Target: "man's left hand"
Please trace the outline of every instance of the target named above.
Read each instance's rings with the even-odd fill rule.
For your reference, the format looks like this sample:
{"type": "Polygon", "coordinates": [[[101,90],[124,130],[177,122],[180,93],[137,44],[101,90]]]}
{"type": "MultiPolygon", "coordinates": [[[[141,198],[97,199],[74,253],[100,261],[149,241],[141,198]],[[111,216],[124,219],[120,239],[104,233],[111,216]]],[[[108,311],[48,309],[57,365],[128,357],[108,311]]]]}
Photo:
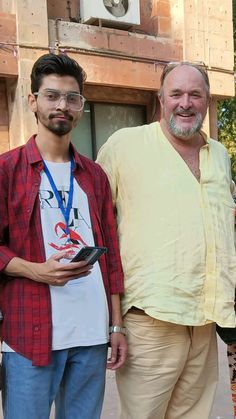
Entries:
{"type": "Polygon", "coordinates": [[[110,337],[111,351],[111,355],[108,361],[107,365],[107,369],[115,370],[121,367],[125,362],[127,355],[127,350],[128,352],[126,337],[121,333],[111,333],[110,337]]]}

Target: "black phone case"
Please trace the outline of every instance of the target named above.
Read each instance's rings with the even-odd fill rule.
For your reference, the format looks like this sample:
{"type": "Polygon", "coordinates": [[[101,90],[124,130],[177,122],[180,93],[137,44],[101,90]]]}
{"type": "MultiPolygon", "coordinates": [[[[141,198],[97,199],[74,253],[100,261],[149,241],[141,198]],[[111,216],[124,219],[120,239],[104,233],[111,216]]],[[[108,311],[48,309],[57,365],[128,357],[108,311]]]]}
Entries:
{"type": "Polygon", "coordinates": [[[85,261],[90,264],[94,264],[99,258],[99,257],[107,251],[107,248],[105,247],[97,247],[87,246],[80,249],[80,251],[74,257],[71,261],[72,262],[85,261]]]}

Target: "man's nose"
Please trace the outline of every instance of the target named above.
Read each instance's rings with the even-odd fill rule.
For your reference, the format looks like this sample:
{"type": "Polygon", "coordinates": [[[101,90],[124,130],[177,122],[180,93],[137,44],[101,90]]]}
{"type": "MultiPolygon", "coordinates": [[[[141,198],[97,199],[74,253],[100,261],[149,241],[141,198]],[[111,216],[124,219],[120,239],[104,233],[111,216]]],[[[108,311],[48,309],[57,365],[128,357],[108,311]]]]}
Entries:
{"type": "Polygon", "coordinates": [[[187,93],[186,93],[182,95],[181,100],[180,106],[184,109],[189,109],[192,105],[191,96],[187,93]]]}
{"type": "Polygon", "coordinates": [[[68,107],[67,96],[65,95],[61,95],[61,96],[59,100],[57,105],[57,109],[63,110],[68,109],[68,107]]]}

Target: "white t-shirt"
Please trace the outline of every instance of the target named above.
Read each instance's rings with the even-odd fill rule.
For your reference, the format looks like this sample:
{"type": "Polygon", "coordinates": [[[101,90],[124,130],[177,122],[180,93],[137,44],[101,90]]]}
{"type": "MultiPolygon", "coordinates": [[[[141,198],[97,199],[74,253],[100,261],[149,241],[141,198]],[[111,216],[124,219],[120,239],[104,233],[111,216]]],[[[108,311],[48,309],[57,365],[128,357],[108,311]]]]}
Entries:
{"type": "MultiPolygon", "coordinates": [[[[85,346],[101,344],[108,341],[108,307],[100,269],[98,261],[94,266],[90,275],[69,281],[64,287],[50,286],[52,306],[53,341],[52,349],[61,349],[79,346],[85,346]]],[[[40,199],[41,217],[45,249],[47,260],[55,251],[62,250],[68,246],[65,231],[65,222],[52,188],[44,171],[42,171],[41,182],[39,194],[40,199]]],[[[94,241],[87,197],[76,181],[74,179],[74,189],[72,207],[70,214],[69,225],[72,242],[68,245],[76,254],[81,245],[94,245],[94,241]]],[[[69,192],[70,178],[70,162],[66,163],[58,163],[46,162],[48,168],[51,174],[64,203],[67,205],[69,192]]],[[[64,261],[68,264],[68,259],[64,261]]]]}
{"type": "MultiPolygon", "coordinates": [[[[53,332],[52,349],[57,350],[80,346],[87,346],[107,343],[109,339],[109,320],[107,301],[99,264],[97,261],[93,266],[91,273],[88,276],[69,281],[64,287],[50,286],[50,290],[52,307],[52,318],[53,332]]],[[[60,250],[71,249],[76,254],[82,245],[94,246],[94,241],[88,203],[86,194],[81,188],[75,180],[73,198],[69,221],[70,235],[72,243],[67,243],[68,238],[65,233],[65,221],[46,174],[42,170],[40,188],[39,192],[41,219],[43,234],[46,257],[47,259],[53,254],[60,250]]],[[[67,205],[68,201],[70,181],[70,162],[66,163],[62,163],[46,162],[48,168],[65,205],[67,205]]],[[[12,351],[4,342],[3,351],[12,351]]],[[[70,262],[66,259],[60,263],[67,263],[70,262]]]]}

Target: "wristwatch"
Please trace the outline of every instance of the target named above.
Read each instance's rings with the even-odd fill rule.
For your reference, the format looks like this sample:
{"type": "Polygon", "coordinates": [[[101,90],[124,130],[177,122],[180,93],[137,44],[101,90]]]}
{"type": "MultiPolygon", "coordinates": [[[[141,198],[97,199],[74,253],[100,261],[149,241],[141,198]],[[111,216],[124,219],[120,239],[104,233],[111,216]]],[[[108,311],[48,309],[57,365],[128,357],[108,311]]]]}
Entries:
{"type": "Polygon", "coordinates": [[[115,326],[110,326],[109,331],[110,335],[112,333],[123,333],[121,334],[126,335],[126,328],[124,327],[120,327],[122,326],[113,325],[115,326]]]}

